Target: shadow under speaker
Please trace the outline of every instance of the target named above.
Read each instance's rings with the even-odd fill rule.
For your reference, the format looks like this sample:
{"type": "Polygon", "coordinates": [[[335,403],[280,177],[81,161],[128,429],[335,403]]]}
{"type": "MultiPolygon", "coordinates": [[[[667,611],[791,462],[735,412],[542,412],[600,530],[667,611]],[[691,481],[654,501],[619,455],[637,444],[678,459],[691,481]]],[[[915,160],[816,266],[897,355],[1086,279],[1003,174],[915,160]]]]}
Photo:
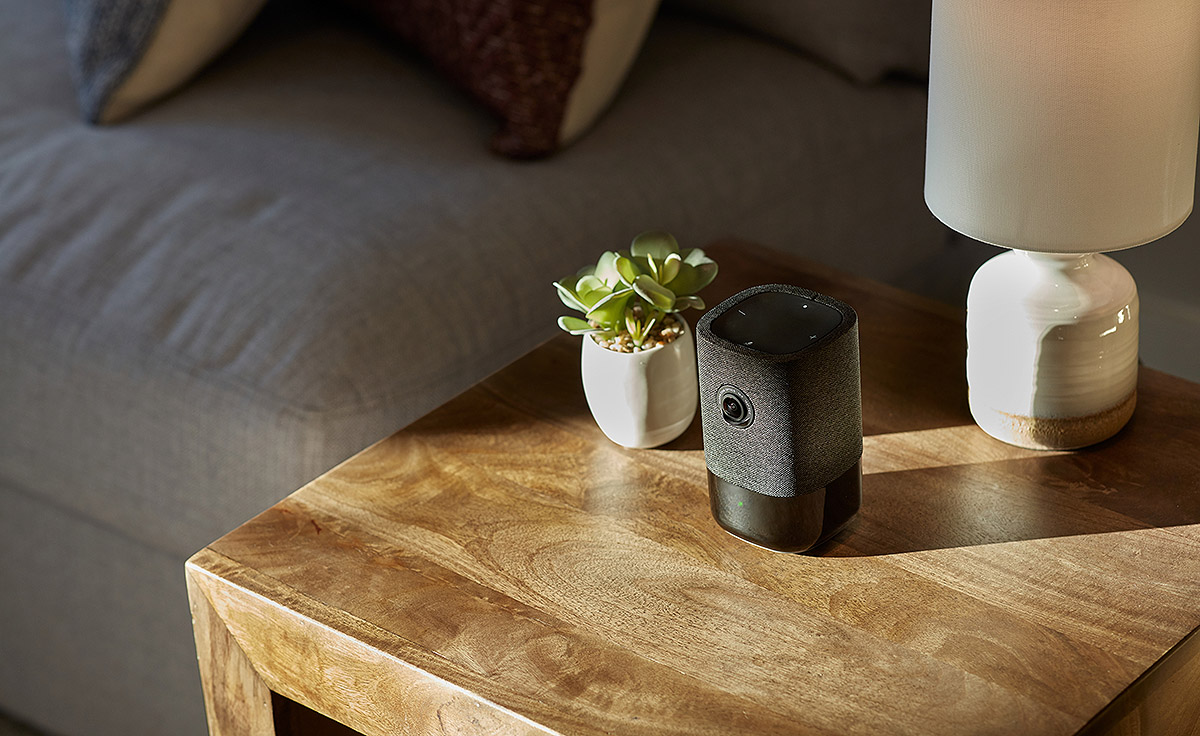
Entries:
{"type": "Polygon", "coordinates": [[[745,290],[720,303],[699,320],[696,330],[703,437],[712,512],[719,525],[736,536],[763,547],[782,552],[802,552],[824,542],[848,523],[861,505],[862,419],[857,315],[849,305],[828,296],[790,285],[764,285],[745,290]]]}

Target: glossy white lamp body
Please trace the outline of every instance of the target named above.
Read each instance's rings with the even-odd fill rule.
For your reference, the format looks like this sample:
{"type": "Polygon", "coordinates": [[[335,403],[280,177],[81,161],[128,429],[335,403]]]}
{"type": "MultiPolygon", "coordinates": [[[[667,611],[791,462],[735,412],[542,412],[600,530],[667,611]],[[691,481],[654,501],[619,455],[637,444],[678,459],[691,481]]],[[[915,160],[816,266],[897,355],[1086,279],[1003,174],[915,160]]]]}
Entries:
{"type": "Polygon", "coordinates": [[[1136,403],[1139,305],[1135,283],[1127,271],[1113,259],[1100,254],[1082,256],[1011,251],[993,258],[980,268],[971,284],[967,307],[969,404],[975,421],[992,436],[1023,447],[1051,449],[1081,448],[1113,435],[1130,419],[1136,403]]]}
{"type": "Polygon", "coordinates": [[[948,226],[977,240],[1026,252],[1000,256],[984,265],[973,280],[968,303],[968,377],[973,415],[984,430],[1003,440],[1028,447],[1066,448],[1092,444],[1116,433],[1132,413],[1137,369],[1137,298],[1131,277],[1114,260],[1092,254],[1138,246],[1164,236],[1180,225],[1192,211],[1200,112],[1200,1],[1187,0],[934,0],[925,196],[931,211],[948,226]],[[1070,254],[1061,260],[1036,254],[1070,254]]]}

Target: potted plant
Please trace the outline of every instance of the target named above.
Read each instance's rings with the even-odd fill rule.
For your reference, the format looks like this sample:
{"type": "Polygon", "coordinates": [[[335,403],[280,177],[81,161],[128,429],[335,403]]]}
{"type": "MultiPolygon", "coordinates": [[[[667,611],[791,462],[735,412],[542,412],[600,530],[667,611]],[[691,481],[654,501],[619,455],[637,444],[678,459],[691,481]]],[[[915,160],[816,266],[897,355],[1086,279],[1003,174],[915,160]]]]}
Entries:
{"type": "Polygon", "coordinates": [[[568,333],[584,336],[581,362],[585,395],[596,422],[609,439],[625,447],[643,448],[661,445],[679,436],[693,420],[698,400],[695,348],[688,323],[679,313],[688,308],[704,309],[704,302],[696,293],[715,278],[718,265],[698,249],[680,250],[677,240],[668,232],[652,231],[635,236],[628,251],[605,252],[596,264],[554,283],[562,302],[584,316],[562,316],[557,324],[568,333]]]}

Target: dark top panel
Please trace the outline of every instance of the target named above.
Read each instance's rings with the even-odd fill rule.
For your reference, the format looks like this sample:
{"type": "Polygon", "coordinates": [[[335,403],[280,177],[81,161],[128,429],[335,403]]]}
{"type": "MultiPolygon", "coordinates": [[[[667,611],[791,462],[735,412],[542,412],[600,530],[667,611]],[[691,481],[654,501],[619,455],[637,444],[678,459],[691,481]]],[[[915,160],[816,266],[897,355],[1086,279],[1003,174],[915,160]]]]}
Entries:
{"type": "Polygon", "coordinates": [[[786,355],[800,351],[837,329],[841,324],[842,316],[838,310],[802,296],[783,292],[763,292],[749,297],[731,307],[713,321],[711,330],[714,335],[727,341],[769,354],[786,355]]]}

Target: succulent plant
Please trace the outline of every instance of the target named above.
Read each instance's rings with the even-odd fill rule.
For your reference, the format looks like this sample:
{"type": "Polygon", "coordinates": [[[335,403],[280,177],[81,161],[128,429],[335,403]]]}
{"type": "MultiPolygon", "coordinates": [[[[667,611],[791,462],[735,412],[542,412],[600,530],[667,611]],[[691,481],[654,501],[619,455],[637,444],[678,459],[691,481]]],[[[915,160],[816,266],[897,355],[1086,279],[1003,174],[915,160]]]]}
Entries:
{"type": "Polygon", "coordinates": [[[718,266],[699,249],[681,249],[672,234],[662,231],[649,231],[635,237],[628,251],[605,251],[595,266],[586,266],[574,275],[553,282],[564,305],[585,314],[583,318],[568,316],[559,317],[558,325],[573,335],[592,335],[598,339],[611,339],[626,331],[635,345],[640,347],[653,328],[665,315],[693,308],[704,309],[705,303],[696,293],[716,277],[718,266]]]}

